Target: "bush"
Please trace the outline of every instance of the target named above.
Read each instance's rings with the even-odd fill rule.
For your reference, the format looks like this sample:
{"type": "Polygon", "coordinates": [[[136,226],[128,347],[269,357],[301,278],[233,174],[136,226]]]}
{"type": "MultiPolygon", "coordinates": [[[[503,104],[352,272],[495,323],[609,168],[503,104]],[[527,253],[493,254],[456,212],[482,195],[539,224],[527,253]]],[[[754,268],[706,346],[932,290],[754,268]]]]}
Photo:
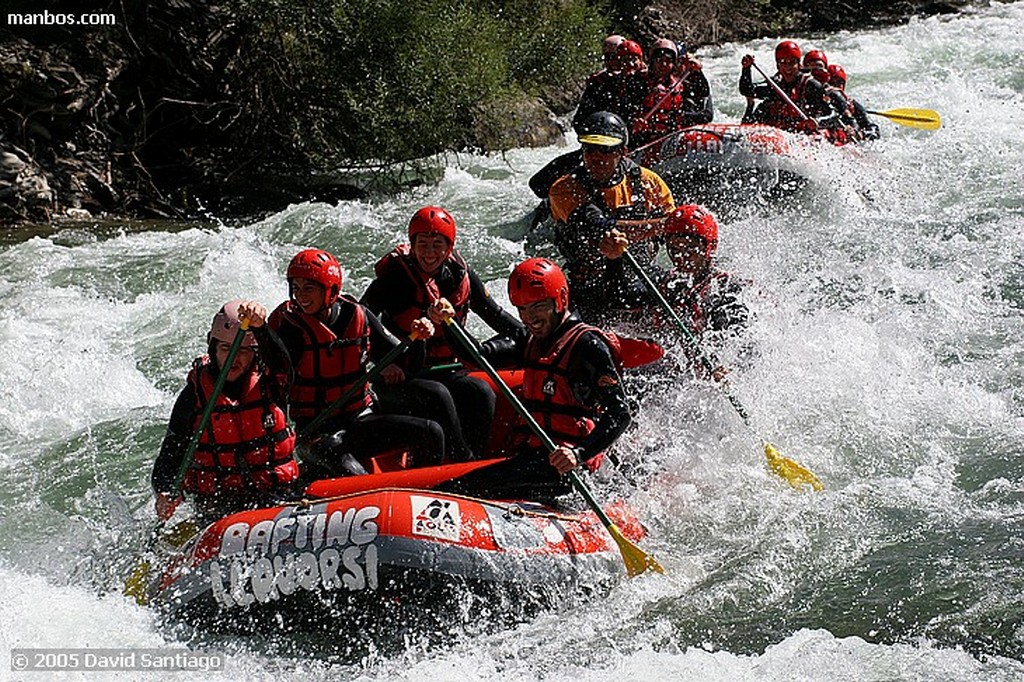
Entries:
{"type": "Polygon", "coordinates": [[[309,0],[305,2],[238,0],[239,21],[248,27],[246,40],[234,64],[234,81],[246,89],[239,98],[244,111],[246,146],[256,141],[276,147],[283,159],[321,169],[364,159],[391,162],[418,158],[445,150],[474,147],[473,129],[494,127],[498,121],[481,121],[480,117],[500,117],[500,108],[488,105],[537,92],[542,87],[578,80],[591,64],[603,33],[603,20],[595,10],[579,0],[515,0],[508,2],[479,0],[457,3],[446,0],[309,0]]]}

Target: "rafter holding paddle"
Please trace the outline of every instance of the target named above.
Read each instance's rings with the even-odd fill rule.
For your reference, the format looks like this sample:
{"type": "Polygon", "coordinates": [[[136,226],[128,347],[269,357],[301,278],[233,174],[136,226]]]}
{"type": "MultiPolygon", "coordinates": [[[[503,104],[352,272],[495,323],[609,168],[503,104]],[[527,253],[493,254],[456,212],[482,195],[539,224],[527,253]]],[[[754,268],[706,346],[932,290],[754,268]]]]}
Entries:
{"type": "MultiPolygon", "coordinates": [[[[220,368],[214,385],[196,429],[193,433],[173,483],[173,494],[180,494],[185,476],[193,461],[199,441],[210,420],[217,399],[221,392],[250,325],[249,317],[240,317],[238,330],[233,339],[225,360],[220,368]]],[[[150,559],[143,559],[124,582],[123,594],[133,598],[141,605],[148,603],[147,589],[151,564],[150,559]]],[[[167,540],[172,545],[182,545],[196,530],[194,524],[183,522],[169,532],[167,540]],[[178,537],[185,534],[189,537],[178,537]]],[[[150,534],[146,546],[146,552],[151,551],[156,542],[165,535],[164,529],[173,511],[165,518],[161,518],[150,534]]]]}
{"type": "MultiPolygon", "coordinates": [[[[700,346],[699,342],[651,279],[628,250],[622,252],[622,257],[641,279],[685,340],[698,356],[709,375],[714,375],[716,368],[700,346]]],[[[769,468],[794,488],[800,490],[808,485],[817,492],[825,487],[813,473],[793,460],[783,456],[769,441],[760,436],[769,468]]],[[[754,431],[749,414],[737,397],[733,394],[726,385],[718,383],[724,394],[741,418],[745,426],[754,431]]]]}
{"type": "MultiPolygon", "coordinates": [[[[620,551],[628,574],[631,578],[650,570],[664,574],[664,569],[653,556],[645,552],[625,537],[617,526],[606,514],[585,482],[573,471],[569,471],[566,475],[573,487],[581,495],[612,537],[620,551]]],[[[447,323],[449,328],[471,359],[489,375],[496,386],[510,403],[532,432],[549,452],[555,450],[557,446],[504,381],[496,370],[476,348],[472,339],[453,319],[448,318],[447,323]]]]}

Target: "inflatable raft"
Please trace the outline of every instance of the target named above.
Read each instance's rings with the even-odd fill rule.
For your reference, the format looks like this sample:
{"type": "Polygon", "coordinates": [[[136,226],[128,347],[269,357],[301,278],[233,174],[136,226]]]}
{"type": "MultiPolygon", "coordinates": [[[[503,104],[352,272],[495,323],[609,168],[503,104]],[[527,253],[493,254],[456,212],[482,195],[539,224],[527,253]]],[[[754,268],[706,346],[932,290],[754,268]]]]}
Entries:
{"type": "MultiPolygon", "coordinates": [[[[492,462],[478,462],[414,470],[416,476],[407,479],[417,487],[392,487],[394,472],[318,482],[314,492],[327,494],[336,488],[338,495],[230,515],[210,525],[167,565],[154,588],[153,602],[173,610],[196,614],[280,604],[290,600],[322,601],[327,593],[371,593],[398,585],[444,577],[473,582],[502,583],[525,586],[537,584],[597,584],[624,573],[622,560],[614,541],[592,512],[563,512],[529,501],[487,500],[429,491],[430,479],[441,481],[492,462]],[[366,490],[347,492],[362,484],[366,490]]],[[[628,539],[641,540],[645,531],[635,516],[620,502],[606,510],[628,539]]]]}
{"type": "Polygon", "coordinates": [[[635,151],[631,156],[638,163],[655,171],[665,179],[674,193],[720,208],[725,205],[765,198],[780,198],[797,190],[810,179],[820,174],[822,158],[836,155],[836,146],[819,135],[811,136],[789,132],[765,124],[709,123],[680,130],[635,151]]]}
{"type": "MultiPolygon", "coordinates": [[[[321,480],[307,486],[302,500],[233,514],[216,521],[158,562],[164,569],[149,576],[148,601],[190,621],[204,621],[255,610],[311,612],[346,601],[366,603],[376,596],[402,599],[426,585],[451,582],[495,587],[556,585],[566,589],[587,588],[614,580],[625,572],[618,546],[593,512],[567,511],[529,500],[483,499],[433,490],[441,484],[504,460],[502,458],[406,469],[402,452],[373,458],[367,475],[321,480]]],[[[621,501],[606,507],[606,512],[628,540],[639,541],[646,533],[640,521],[621,501]]],[[[498,400],[492,444],[513,422],[511,408],[505,400],[498,400]]],[[[521,371],[501,373],[512,386],[521,383],[521,371]]],[[[642,341],[639,350],[651,353],[642,341]]],[[[632,347],[634,360],[642,354],[632,347]]]]}

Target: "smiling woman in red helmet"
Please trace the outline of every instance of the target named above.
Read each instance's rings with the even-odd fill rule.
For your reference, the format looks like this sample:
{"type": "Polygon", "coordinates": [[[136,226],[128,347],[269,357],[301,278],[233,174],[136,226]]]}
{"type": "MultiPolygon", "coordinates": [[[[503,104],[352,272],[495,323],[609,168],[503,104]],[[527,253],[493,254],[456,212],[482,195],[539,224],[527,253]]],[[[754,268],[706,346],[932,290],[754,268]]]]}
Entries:
{"type": "Polygon", "coordinates": [[[630,423],[630,415],[619,373],[620,359],[617,341],[595,327],[585,324],[570,311],[570,290],[565,276],[558,266],[546,258],[531,258],[519,264],[509,277],[508,293],[527,330],[514,338],[502,337],[483,342],[480,353],[495,367],[524,367],[522,402],[558,446],[550,454],[536,438],[525,429],[511,447],[513,457],[506,462],[480,470],[442,488],[470,494],[504,494],[531,499],[568,493],[571,488],[562,475],[581,466],[592,471],[600,465],[604,451],[610,448],[630,423]]]}
{"type": "Polygon", "coordinates": [[[200,522],[210,522],[235,511],[261,506],[290,492],[300,472],[293,454],[295,435],[287,424],[286,407],[291,369],[288,356],[279,339],[265,326],[266,308],[254,301],[233,300],[224,304],[214,317],[208,337],[208,354],[194,360],[186,385],[177,398],[151,478],[156,495],[157,516],[162,520],[169,518],[180,501],[182,491],[191,494],[200,522]],[[183,490],[176,490],[174,485],[202,415],[212,400],[211,417],[201,434],[181,484],[183,490]],[[214,387],[227,359],[233,342],[239,333],[245,334],[218,395],[214,395],[214,387]],[[241,332],[241,320],[248,320],[250,330],[241,332]]]}
{"type": "MultiPolygon", "coordinates": [[[[515,334],[521,331],[521,324],[491,298],[479,276],[471,269],[455,247],[457,236],[456,222],[450,212],[440,206],[424,206],[413,215],[408,226],[409,243],[397,246],[374,266],[376,276],[362,297],[363,304],[380,316],[384,324],[395,334],[408,335],[410,320],[429,314],[434,306],[446,301],[454,309],[456,322],[463,325],[471,310],[499,334],[515,334]]],[[[382,402],[390,411],[421,414],[437,421],[445,428],[448,459],[463,460],[482,456],[489,435],[495,407],[495,395],[487,383],[460,370],[432,372],[428,378],[404,378],[380,388],[379,393],[382,402]]],[[[415,343],[402,367],[410,371],[450,364],[455,358],[443,324],[425,341],[415,343]]]]}
{"type": "MultiPolygon", "coordinates": [[[[378,360],[399,343],[372,313],[350,296],[342,294],[342,271],[335,257],[322,249],[305,249],[294,256],[286,271],[290,297],[271,314],[269,324],[280,336],[292,360],[296,375],[290,393],[290,413],[300,432],[340,399],[366,373],[369,360],[378,360]]],[[[307,458],[331,476],[365,473],[363,462],[369,457],[396,448],[410,448],[415,466],[438,462],[442,457],[445,439],[440,425],[428,419],[388,413],[376,400],[368,385],[358,390],[311,434],[302,436],[321,436],[307,458]]],[[[411,329],[423,334],[433,333],[433,326],[426,318],[410,322],[411,329]]]]}

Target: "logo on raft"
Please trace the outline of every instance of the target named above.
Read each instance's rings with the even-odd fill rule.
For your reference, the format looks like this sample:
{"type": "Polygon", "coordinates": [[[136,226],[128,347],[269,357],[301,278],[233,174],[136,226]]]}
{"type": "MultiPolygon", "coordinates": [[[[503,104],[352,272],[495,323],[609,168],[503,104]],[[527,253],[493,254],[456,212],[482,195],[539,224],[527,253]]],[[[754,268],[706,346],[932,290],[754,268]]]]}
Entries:
{"type": "Polygon", "coordinates": [[[234,523],[223,532],[219,556],[209,563],[209,577],[212,594],[221,607],[226,608],[269,602],[291,594],[300,588],[311,591],[321,586],[326,590],[345,588],[351,591],[376,590],[378,585],[378,549],[374,542],[380,534],[377,520],[382,512],[376,505],[328,513],[304,514],[264,520],[252,525],[245,522],[234,523]]]}
{"type": "Polygon", "coordinates": [[[421,535],[458,543],[461,527],[461,515],[459,506],[457,501],[410,495],[413,522],[412,534],[421,535]]]}

